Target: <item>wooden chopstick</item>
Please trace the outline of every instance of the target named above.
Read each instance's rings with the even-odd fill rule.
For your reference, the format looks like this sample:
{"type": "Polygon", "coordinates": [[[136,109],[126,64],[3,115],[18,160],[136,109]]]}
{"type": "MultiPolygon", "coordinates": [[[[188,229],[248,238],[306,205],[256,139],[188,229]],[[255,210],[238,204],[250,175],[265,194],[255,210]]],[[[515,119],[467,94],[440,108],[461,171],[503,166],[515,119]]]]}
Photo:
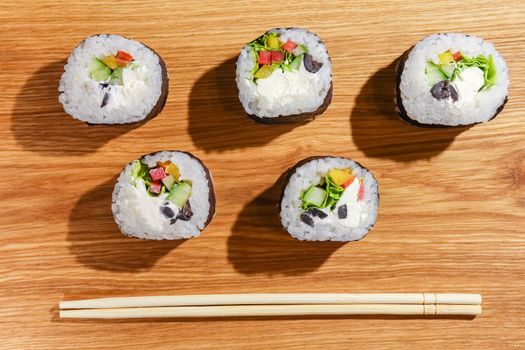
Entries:
{"type": "Polygon", "coordinates": [[[157,296],[108,298],[68,301],[60,301],[60,309],[86,309],[146,307],[191,306],[249,305],[298,304],[407,304],[430,305],[436,304],[477,305],[481,304],[481,295],[477,294],[453,293],[380,293],[364,294],[342,293],[276,293],[270,294],[265,293],[261,294],[221,294],[199,295],[157,296]]]}
{"type": "Polygon", "coordinates": [[[319,315],[422,315],[426,316],[449,315],[460,315],[473,316],[481,314],[481,294],[443,293],[382,293],[364,294],[342,293],[308,293],[302,294],[284,293],[266,294],[221,294],[199,295],[161,296],[90,299],[86,300],[64,301],[60,303],[60,318],[146,318],[169,317],[181,318],[190,317],[286,316],[319,315]]]}
{"type": "Polygon", "coordinates": [[[418,315],[425,316],[452,315],[475,316],[481,314],[481,305],[453,305],[447,304],[439,305],[405,304],[307,304],[303,305],[241,305],[219,306],[199,306],[159,307],[100,309],[60,310],[60,318],[120,319],[125,318],[159,318],[214,317],[243,317],[266,316],[347,315],[389,315],[412,316],[418,315]]]}

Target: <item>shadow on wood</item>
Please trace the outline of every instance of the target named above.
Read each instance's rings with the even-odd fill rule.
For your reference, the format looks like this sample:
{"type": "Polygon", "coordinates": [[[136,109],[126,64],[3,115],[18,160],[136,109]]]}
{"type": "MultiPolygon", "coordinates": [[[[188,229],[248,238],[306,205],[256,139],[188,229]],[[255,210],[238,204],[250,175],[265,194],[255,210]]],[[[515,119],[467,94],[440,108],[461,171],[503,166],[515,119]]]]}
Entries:
{"type": "Polygon", "coordinates": [[[95,151],[113,138],[126,133],[139,126],[141,124],[110,126],[99,125],[95,126],[90,126],[73,118],[64,112],[63,108],[58,99],[59,94],[58,90],[60,78],[66,61],[62,60],[44,66],[37,70],[27,81],[17,97],[15,106],[12,112],[11,130],[18,143],[25,149],[47,155],[80,155],[95,151]]]}
{"type": "Polygon", "coordinates": [[[356,98],[355,105],[351,113],[351,129],[353,141],[360,150],[370,157],[385,158],[403,162],[407,162],[422,159],[430,159],[447,149],[457,135],[467,130],[470,126],[447,128],[421,128],[407,124],[400,119],[395,109],[394,96],[396,80],[395,73],[398,58],[388,66],[379,70],[372,76],[367,81],[356,98]]]}
{"type": "Polygon", "coordinates": [[[237,57],[234,57],[211,69],[199,78],[192,88],[189,103],[189,120],[188,131],[195,145],[203,149],[207,152],[218,152],[249,147],[256,147],[266,144],[280,135],[289,132],[300,124],[263,125],[255,122],[248,118],[238,98],[238,90],[235,82],[237,57]]]}
{"type": "Polygon", "coordinates": [[[111,200],[113,188],[118,177],[114,178],[100,185],[83,195],[78,201],[70,214],[68,239],[71,251],[79,262],[91,268],[102,270],[135,272],[149,270],[161,258],[184,242],[183,240],[163,241],[144,240],[123,236],[113,219],[111,208],[111,200]]]}
{"type": "Polygon", "coordinates": [[[277,182],[258,196],[244,207],[238,216],[232,230],[232,234],[228,240],[228,258],[236,270],[244,274],[275,274],[298,275],[314,271],[318,268],[339,248],[345,243],[337,242],[316,242],[300,241],[293,238],[283,229],[280,221],[277,202],[279,201],[284,175],[277,182]]]}

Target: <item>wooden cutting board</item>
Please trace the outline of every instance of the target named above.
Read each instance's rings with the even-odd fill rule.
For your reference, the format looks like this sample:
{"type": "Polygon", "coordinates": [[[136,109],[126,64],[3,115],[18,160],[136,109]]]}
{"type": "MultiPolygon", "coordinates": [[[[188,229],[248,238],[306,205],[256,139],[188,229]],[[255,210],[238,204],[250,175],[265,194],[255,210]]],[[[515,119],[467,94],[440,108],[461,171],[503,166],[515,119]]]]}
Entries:
{"type": "Polygon", "coordinates": [[[4,1],[0,6],[0,158],[2,202],[0,220],[0,349],[395,349],[525,349],[524,315],[525,263],[525,69],[524,60],[525,3],[521,1],[490,2],[422,1],[235,2],[123,1],[102,3],[88,0],[73,2],[41,1],[4,1]],[[131,321],[62,321],[56,317],[59,300],[107,296],[247,292],[348,292],[477,292],[484,294],[483,315],[475,319],[439,318],[350,317],[131,321]],[[501,115],[489,123],[462,130],[427,130],[405,125],[397,119],[392,105],[395,61],[406,49],[428,33],[455,31],[478,35],[493,42],[509,64],[511,83],[509,102],[501,115]],[[58,82],[67,56],[82,39],[96,33],[118,33],[143,42],[155,49],[165,59],[171,80],[167,106],[157,118],[137,127],[89,127],[66,116],[57,99],[58,82]],[[334,99],[324,116],[306,125],[274,126],[256,125],[245,118],[237,98],[234,77],[236,55],[243,45],[275,25],[307,27],[325,40],[333,61],[334,99]],[[123,165],[142,154],[163,149],[179,149],[193,152],[209,166],[216,182],[217,216],[199,238],[177,242],[151,242],[122,237],[112,219],[110,204],[115,177],[123,165]],[[344,244],[299,242],[281,231],[275,209],[278,191],[274,181],[291,165],[309,155],[337,155],[351,157],[371,169],[380,183],[381,200],[377,227],[361,242],[344,244]]]}

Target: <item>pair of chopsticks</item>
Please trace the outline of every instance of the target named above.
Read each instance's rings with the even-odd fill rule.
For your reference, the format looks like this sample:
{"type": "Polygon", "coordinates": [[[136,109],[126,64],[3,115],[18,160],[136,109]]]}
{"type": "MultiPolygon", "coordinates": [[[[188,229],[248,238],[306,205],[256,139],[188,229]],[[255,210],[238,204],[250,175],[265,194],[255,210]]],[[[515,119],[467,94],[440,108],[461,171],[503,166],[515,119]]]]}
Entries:
{"type": "Polygon", "coordinates": [[[152,318],[167,317],[174,318],[197,317],[238,317],[271,316],[352,315],[365,315],[436,316],[440,315],[459,316],[475,316],[481,314],[481,294],[443,293],[384,293],[362,294],[340,293],[316,293],[294,294],[279,293],[277,294],[223,294],[131,297],[92,299],[60,302],[60,318],[87,318],[104,319],[127,318],[152,318]]]}

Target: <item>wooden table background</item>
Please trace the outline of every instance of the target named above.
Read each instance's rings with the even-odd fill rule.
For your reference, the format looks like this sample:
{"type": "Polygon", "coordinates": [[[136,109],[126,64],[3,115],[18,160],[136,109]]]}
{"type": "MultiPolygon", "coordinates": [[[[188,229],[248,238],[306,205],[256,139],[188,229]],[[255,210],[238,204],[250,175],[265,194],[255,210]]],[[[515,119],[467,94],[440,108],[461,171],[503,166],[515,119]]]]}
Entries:
{"type": "Polygon", "coordinates": [[[4,1],[0,6],[0,158],[2,202],[0,220],[0,349],[385,349],[525,349],[524,291],[525,287],[525,127],[524,2],[387,1],[267,2],[152,2],[127,0],[115,2],[4,1]],[[121,321],[62,321],[56,317],[59,300],[102,296],[195,293],[278,292],[462,291],[483,293],[483,315],[475,319],[366,317],[121,321]],[[481,36],[495,43],[510,67],[511,86],[507,108],[492,122],[467,129],[426,130],[408,126],[397,120],[392,103],[395,59],[424,35],[455,30],[481,36]],[[138,127],[89,127],[66,116],[57,99],[57,87],[65,60],[77,43],[94,33],[118,33],[146,43],[165,58],[170,77],[170,92],[165,109],[157,118],[138,127]],[[234,83],[234,63],[240,46],[274,26],[296,26],[309,28],[325,40],[333,61],[334,99],[324,116],[306,125],[274,126],[257,125],[244,118],[234,83]],[[216,181],[217,215],[201,237],[184,242],[154,242],[123,238],[112,219],[110,201],[115,177],[123,165],[142,154],[163,149],[179,149],[192,152],[206,162],[216,181]],[[275,213],[278,175],[303,157],[325,154],[348,156],[361,162],[373,171],[380,184],[381,200],[377,227],[361,242],[344,244],[299,242],[281,232],[275,213]]]}

